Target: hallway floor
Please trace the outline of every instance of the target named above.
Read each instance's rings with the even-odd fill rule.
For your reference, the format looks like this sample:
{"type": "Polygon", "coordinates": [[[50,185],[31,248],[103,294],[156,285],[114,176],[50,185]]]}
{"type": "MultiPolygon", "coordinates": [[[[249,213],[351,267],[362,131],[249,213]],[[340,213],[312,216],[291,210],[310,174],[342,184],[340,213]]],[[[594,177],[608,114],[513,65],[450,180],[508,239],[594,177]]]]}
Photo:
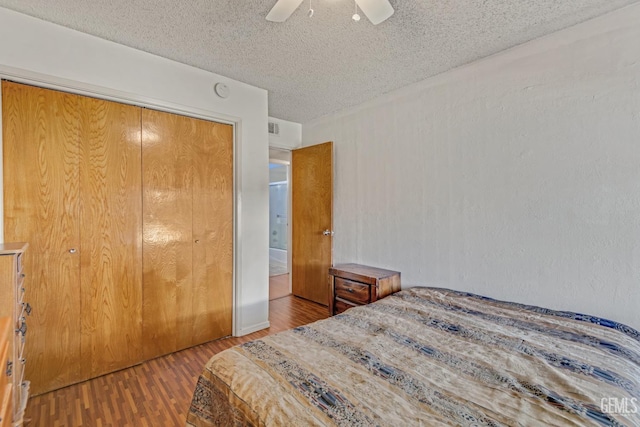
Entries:
{"type": "Polygon", "coordinates": [[[272,276],[269,279],[269,299],[270,301],[290,295],[289,282],[289,274],[284,274],[280,275],[272,276]]]}

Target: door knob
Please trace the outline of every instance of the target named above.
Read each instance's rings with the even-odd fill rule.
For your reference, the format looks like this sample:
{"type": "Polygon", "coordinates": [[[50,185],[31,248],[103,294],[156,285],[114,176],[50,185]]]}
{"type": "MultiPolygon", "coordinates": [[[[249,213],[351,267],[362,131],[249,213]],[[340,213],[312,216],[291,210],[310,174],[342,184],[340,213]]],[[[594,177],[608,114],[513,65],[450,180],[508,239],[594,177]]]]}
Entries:
{"type": "Polygon", "coordinates": [[[76,253],[76,249],[75,248],[71,248],[70,250],[69,248],[69,253],[73,254],[76,253]]]}
{"type": "Polygon", "coordinates": [[[330,229],[327,229],[323,231],[323,235],[328,236],[333,236],[334,234],[334,232],[329,230],[330,229]]]}
{"type": "Polygon", "coordinates": [[[196,245],[197,244],[201,241],[197,239],[195,241],[196,245]]]}

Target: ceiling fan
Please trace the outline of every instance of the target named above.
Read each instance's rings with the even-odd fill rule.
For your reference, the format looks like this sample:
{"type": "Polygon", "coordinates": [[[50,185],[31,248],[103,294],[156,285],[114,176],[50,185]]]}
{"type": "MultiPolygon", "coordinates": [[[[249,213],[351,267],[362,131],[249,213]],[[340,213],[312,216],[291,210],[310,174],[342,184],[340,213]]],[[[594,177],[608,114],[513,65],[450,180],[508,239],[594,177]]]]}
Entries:
{"type": "MultiPolygon", "coordinates": [[[[388,0],[355,0],[356,4],[373,24],[376,25],[388,19],[395,12],[388,0]]],[[[304,0],[278,0],[266,17],[267,21],[278,22],[283,22],[288,19],[304,0]]],[[[309,17],[313,14],[313,9],[310,9],[309,17]]]]}

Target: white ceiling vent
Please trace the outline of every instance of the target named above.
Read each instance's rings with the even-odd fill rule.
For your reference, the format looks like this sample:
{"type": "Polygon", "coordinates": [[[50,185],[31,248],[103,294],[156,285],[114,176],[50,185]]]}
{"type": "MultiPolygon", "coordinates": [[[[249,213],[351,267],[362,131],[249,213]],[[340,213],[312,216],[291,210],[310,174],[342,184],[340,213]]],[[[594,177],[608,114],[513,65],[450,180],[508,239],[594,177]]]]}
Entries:
{"type": "Polygon", "coordinates": [[[279,135],[279,126],[278,124],[273,122],[269,122],[268,125],[268,133],[272,135],[279,135]]]}

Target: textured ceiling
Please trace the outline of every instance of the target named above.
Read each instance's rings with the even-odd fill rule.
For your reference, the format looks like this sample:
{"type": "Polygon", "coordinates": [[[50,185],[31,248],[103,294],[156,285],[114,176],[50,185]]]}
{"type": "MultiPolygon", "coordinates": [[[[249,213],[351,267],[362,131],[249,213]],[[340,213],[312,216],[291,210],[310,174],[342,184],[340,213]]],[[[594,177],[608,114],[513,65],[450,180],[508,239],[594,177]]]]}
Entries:
{"type": "Polygon", "coordinates": [[[374,27],[365,17],[358,24],[350,19],[354,6],[353,0],[313,0],[314,17],[307,18],[308,0],[284,23],[266,22],[265,17],[276,0],[0,0],[1,6],[213,72],[269,90],[269,116],[304,123],[312,119],[365,101],[387,92],[535,38],[638,1],[630,0],[390,0],[396,12],[388,21],[374,27]]]}

